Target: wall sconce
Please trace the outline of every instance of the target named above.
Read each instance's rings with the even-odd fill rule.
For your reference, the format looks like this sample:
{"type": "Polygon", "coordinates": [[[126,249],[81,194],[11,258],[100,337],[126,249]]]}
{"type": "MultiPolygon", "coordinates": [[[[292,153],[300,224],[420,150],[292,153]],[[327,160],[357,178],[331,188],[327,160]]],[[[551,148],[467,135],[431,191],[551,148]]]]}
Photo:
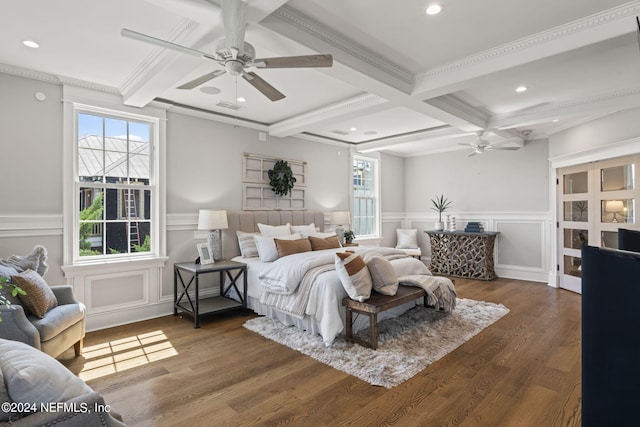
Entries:
{"type": "Polygon", "coordinates": [[[201,209],[199,212],[198,223],[197,230],[209,230],[208,243],[213,255],[213,260],[218,260],[222,259],[222,247],[221,234],[220,230],[229,228],[228,227],[227,215],[226,210],[219,210],[201,209]]]}
{"type": "Polygon", "coordinates": [[[624,204],[622,200],[609,200],[605,202],[605,211],[608,212],[612,212],[613,214],[612,222],[617,223],[618,221],[617,217],[617,213],[624,210],[624,204]]]}
{"type": "Polygon", "coordinates": [[[343,226],[346,225],[348,228],[350,225],[350,212],[346,211],[334,211],[336,212],[331,212],[330,217],[330,224],[336,225],[335,230],[339,240],[340,244],[343,245],[344,243],[344,230],[343,226]]]}

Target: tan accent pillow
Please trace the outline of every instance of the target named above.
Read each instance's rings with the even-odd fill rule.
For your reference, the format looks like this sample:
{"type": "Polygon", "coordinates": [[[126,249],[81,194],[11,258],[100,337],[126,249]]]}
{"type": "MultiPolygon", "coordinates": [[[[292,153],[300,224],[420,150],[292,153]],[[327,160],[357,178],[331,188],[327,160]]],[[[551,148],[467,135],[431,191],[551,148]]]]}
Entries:
{"type": "Polygon", "coordinates": [[[315,250],[320,250],[337,248],[341,247],[337,236],[336,235],[324,238],[320,237],[309,236],[309,240],[311,245],[312,250],[317,251],[315,250]]]}
{"type": "Polygon", "coordinates": [[[312,250],[312,248],[308,238],[303,238],[295,240],[285,240],[276,238],[274,239],[278,253],[279,258],[292,254],[310,251],[312,250]]]}
{"type": "Polygon", "coordinates": [[[46,312],[59,305],[55,295],[49,286],[37,272],[30,269],[21,273],[11,276],[12,281],[26,292],[26,295],[18,294],[22,303],[31,313],[40,318],[43,318],[46,312]]]}
{"type": "Polygon", "coordinates": [[[336,253],[335,260],[336,270],[344,288],[350,298],[357,301],[362,302],[366,300],[370,297],[372,288],[372,280],[368,269],[363,259],[358,255],[352,252],[344,252],[340,253],[336,253]]]}
{"type": "Polygon", "coordinates": [[[366,264],[371,276],[374,290],[382,294],[391,296],[396,295],[399,283],[396,272],[391,262],[384,258],[379,256],[373,256],[366,264]]]}

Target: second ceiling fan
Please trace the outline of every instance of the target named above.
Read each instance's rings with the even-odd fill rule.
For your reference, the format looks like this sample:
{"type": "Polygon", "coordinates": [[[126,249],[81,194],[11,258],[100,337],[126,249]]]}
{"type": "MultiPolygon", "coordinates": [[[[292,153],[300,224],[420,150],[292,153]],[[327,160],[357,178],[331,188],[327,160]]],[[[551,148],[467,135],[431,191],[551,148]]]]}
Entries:
{"type": "Polygon", "coordinates": [[[240,0],[222,0],[221,5],[225,37],[216,48],[215,52],[211,54],[197,50],[124,28],[120,31],[122,36],[134,39],[187,54],[215,61],[222,67],[190,81],[178,87],[178,89],[192,89],[224,74],[241,77],[272,101],[276,101],[285,98],[283,94],[254,72],[247,69],[254,68],[302,68],[331,67],[333,63],[332,54],[323,54],[269,58],[255,59],[255,48],[249,43],[245,41],[246,15],[247,2],[240,0]]]}
{"type": "Polygon", "coordinates": [[[486,137],[486,131],[477,131],[476,134],[478,138],[476,142],[460,143],[460,145],[470,146],[473,150],[466,157],[474,156],[478,154],[482,154],[486,151],[499,150],[517,150],[521,147],[508,147],[496,146],[491,143],[486,137]]]}

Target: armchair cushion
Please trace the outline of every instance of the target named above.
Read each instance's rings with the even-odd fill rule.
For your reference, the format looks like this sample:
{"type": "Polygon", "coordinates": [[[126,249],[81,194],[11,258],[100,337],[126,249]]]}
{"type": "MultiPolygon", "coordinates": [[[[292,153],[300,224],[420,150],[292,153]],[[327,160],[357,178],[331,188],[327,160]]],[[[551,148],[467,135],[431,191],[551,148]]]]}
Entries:
{"type": "Polygon", "coordinates": [[[48,341],[82,320],[85,316],[85,308],[83,304],[72,304],[60,305],[47,312],[45,317],[41,319],[33,316],[29,319],[39,332],[41,341],[48,341]]]}
{"type": "Polygon", "coordinates": [[[56,297],[50,287],[36,271],[30,269],[12,276],[11,277],[12,281],[26,292],[26,295],[19,294],[20,299],[29,312],[42,319],[47,312],[58,305],[56,297]]]}

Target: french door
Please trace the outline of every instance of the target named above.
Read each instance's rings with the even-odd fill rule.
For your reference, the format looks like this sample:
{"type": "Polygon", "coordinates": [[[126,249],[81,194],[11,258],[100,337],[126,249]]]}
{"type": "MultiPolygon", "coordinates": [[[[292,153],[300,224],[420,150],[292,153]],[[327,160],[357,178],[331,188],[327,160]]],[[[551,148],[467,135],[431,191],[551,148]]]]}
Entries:
{"type": "Polygon", "coordinates": [[[638,229],[636,222],[636,200],[640,200],[640,187],[637,183],[636,170],[639,164],[640,156],[629,156],[558,169],[557,174],[558,182],[558,265],[560,273],[560,287],[581,293],[581,275],[582,267],[580,251],[582,244],[616,249],[618,245],[617,229],[621,228],[638,229]]]}

